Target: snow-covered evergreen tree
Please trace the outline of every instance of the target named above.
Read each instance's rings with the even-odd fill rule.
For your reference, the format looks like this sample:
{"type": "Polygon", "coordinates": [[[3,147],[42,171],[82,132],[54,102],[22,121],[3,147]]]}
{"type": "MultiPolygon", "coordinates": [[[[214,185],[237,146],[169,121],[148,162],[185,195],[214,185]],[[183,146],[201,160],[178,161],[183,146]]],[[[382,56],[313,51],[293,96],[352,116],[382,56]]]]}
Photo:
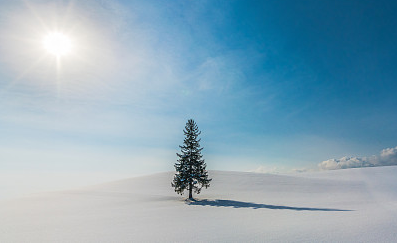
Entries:
{"type": "Polygon", "coordinates": [[[192,190],[198,194],[199,194],[202,188],[202,187],[209,188],[211,179],[208,178],[208,173],[206,170],[206,166],[205,162],[202,158],[201,152],[203,148],[201,148],[199,143],[201,139],[198,139],[199,134],[201,134],[194,120],[193,119],[189,119],[185,127],[184,133],[185,137],[183,146],[179,146],[181,149],[181,154],[177,153],[178,159],[175,165],[176,173],[173,182],[171,183],[177,193],[182,195],[185,189],[189,191],[189,199],[192,199],[192,190]]]}

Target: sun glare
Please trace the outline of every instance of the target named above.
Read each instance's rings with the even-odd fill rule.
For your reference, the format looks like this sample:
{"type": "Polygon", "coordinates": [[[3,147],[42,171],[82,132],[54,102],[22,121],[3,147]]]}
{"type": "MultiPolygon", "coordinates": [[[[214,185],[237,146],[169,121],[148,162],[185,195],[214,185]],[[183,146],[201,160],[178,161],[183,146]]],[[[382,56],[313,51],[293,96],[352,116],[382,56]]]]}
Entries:
{"type": "Polygon", "coordinates": [[[54,32],[49,34],[43,38],[43,45],[46,50],[50,53],[58,57],[61,56],[65,55],[69,53],[71,49],[71,42],[70,38],[62,33],[56,32],[54,32]]]}

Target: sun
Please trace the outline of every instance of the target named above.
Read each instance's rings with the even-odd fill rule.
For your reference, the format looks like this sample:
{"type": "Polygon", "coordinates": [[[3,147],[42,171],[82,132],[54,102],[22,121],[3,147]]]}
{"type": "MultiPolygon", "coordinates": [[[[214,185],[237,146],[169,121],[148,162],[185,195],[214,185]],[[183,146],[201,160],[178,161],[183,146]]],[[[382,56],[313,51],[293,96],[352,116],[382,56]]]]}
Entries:
{"type": "Polygon", "coordinates": [[[66,35],[62,33],[58,32],[54,32],[47,34],[43,39],[43,45],[46,50],[50,53],[58,57],[66,55],[70,52],[72,47],[70,38],[66,35]]]}

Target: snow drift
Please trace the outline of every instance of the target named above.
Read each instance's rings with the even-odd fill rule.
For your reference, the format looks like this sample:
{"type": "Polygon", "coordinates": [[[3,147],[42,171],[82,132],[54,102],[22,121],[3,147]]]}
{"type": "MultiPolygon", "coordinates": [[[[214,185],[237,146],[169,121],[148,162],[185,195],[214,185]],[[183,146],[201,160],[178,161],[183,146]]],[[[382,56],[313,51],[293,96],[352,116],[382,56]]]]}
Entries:
{"type": "Polygon", "coordinates": [[[170,184],[174,173],[162,173],[67,191],[37,194],[27,197],[0,202],[0,242],[397,242],[397,181],[397,167],[376,167],[287,175],[277,175],[254,173],[215,171],[210,171],[209,176],[214,179],[209,189],[196,196],[196,200],[189,202],[174,192],[170,184]]]}

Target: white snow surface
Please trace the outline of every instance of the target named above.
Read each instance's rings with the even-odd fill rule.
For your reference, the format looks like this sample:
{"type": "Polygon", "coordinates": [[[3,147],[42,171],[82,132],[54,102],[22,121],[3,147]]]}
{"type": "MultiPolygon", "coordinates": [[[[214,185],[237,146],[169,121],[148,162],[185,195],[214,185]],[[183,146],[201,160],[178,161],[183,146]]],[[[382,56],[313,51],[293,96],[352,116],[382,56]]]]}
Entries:
{"type": "Polygon", "coordinates": [[[128,179],[73,190],[37,194],[17,199],[0,201],[0,242],[201,242],[397,242],[397,166],[385,167],[362,168],[284,175],[265,174],[244,172],[210,171],[210,176],[213,180],[209,189],[203,189],[201,194],[195,195],[196,201],[186,202],[186,194],[182,196],[176,194],[170,184],[174,173],[170,172],[128,179]]]}

